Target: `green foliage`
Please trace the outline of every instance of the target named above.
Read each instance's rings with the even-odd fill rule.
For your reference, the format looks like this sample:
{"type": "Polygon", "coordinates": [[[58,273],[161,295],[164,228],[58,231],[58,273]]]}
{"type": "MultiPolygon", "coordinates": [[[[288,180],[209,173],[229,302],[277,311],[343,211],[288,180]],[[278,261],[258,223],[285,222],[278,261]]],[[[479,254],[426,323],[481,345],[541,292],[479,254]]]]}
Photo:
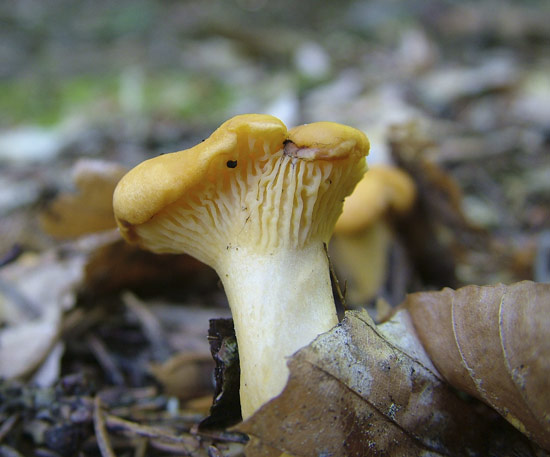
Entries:
{"type": "Polygon", "coordinates": [[[181,74],[174,72],[167,74],[158,74],[142,75],[129,96],[138,100],[134,105],[138,107],[138,113],[127,113],[120,98],[124,83],[124,76],[114,74],[105,76],[81,75],[62,80],[42,79],[24,79],[0,81],[0,125],[7,126],[23,122],[48,126],[53,125],[66,118],[78,114],[94,117],[94,116],[138,114],[148,117],[160,116],[179,119],[201,118],[219,115],[233,100],[230,88],[223,81],[202,75],[181,74]]]}

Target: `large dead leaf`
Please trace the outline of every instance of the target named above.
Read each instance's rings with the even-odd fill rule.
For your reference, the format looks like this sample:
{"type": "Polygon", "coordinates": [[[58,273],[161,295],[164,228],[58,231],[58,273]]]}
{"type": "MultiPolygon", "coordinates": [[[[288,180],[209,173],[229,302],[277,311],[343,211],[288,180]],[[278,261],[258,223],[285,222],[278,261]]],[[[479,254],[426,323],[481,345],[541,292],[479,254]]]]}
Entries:
{"type": "Polygon", "coordinates": [[[445,289],[439,292],[423,292],[409,295],[405,303],[410,313],[420,339],[436,367],[449,383],[489,404],[514,425],[546,449],[550,449],[550,284],[541,284],[525,281],[509,286],[501,285],[484,287],[468,286],[457,290],[445,289]]]}
{"type": "Polygon", "coordinates": [[[331,331],[318,337],[312,344],[296,353],[289,362],[290,374],[288,384],[281,395],[265,405],[250,418],[239,426],[239,430],[251,435],[253,446],[249,447],[247,456],[271,456],[284,451],[296,456],[438,456],[521,456],[536,455],[529,440],[491,410],[475,400],[463,399],[442,379],[430,362],[416,338],[406,311],[402,311],[389,322],[377,328],[366,313],[349,312],[342,323],[331,331]]]}

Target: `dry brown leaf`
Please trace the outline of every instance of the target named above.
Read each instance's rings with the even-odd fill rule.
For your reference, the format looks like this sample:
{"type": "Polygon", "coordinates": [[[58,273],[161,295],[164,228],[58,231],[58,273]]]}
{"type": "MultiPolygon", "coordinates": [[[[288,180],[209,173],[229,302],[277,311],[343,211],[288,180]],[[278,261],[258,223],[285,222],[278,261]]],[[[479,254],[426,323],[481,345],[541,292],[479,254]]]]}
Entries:
{"type": "Polygon", "coordinates": [[[70,255],[59,259],[54,251],[50,251],[41,256],[24,256],[17,262],[4,267],[0,272],[0,323],[5,325],[0,331],[0,376],[8,379],[24,376],[36,368],[47,356],[55,343],[59,333],[62,313],[73,305],[75,300],[75,289],[83,275],[83,265],[85,260],[82,255],[70,255]]]}
{"type": "Polygon", "coordinates": [[[439,292],[420,292],[408,296],[405,304],[411,315],[419,337],[436,367],[449,383],[489,404],[520,430],[546,449],[550,449],[550,284],[540,284],[524,281],[510,286],[468,286],[457,290],[445,289],[439,292]]]}
{"type": "Polygon", "coordinates": [[[202,354],[179,353],[162,363],[155,363],[151,364],[150,369],[153,375],[160,383],[163,387],[164,392],[169,395],[177,397],[184,401],[213,393],[213,387],[211,378],[214,365],[213,359],[202,354]]]}
{"type": "Polygon", "coordinates": [[[296,353],[289,362],[290,376],[287,386],[281,395],[265,405],[238,428],[252,437],[253,446],[248,448],[247,455],[252,457],[274,455],[274,449],[298,456],[427,456],[487,456],[523,456],[536,455],[529,440],[507,423],[493,411],[474,400],[468,401],[458,396],[431,366],[408,323],[406,312],[399,313],[399,318],[377,328],[365,312],[349,312],[343,322],[331,331],[318,337],[312,344],[296,353]],[[410,354],[399,347],[411,347],[410,354]],[[395,336],[395,345],[387,341],[395,336]]]}
{"type": "Polygon", "coordinates": [[[84,280],[86,262],[91,252],[99,247],[110,243],[113,237],[106,233],[79,240],[58,250],[51,250],[39,255],[30,254],[22,256],[16,261],[0,269],[0,346],[0,376],[8,379],[26,376],[36,369],[51,352],[59,338],[63,313],[72,308],[76,301],[76,295],[84,280]]]}
{"type": "Polygon", "coordinates": [[[226,428],[237,423],[242,420],[239,396],[240,376],[239,356],[233,321],[232,319],[211,319],[208,332],[211,354],[215,362],[215,390],[209,416],[202,420],[199,426],[200,431],[226,428]]]}
{"type": "Polygon", "coordinates": [[[113,293],[120,290],[129,289],[139,294],[164,293],[171,290],[177,290],[180,295],[186,290],[190,289],[205,296],[217,290],[218,277],[213,269],[185,254],[178,255],[170,254],[155,254],[130,245],[119,238],[118,242],[106,245],[92,253],[86,267],[86,280],[87,288],[97,295],[113,293]]]}
{"type": "Polygon", "coordinates": [[[73,180],[77,189],[77,193],[68,193],[62,194],[55,199],[47,210],[41,214],[40,221],[44,230],[49,234],[57,238],[66,239],[115,228],[116,224],[113,213],[112,204],[112,196],[116,185],[122,176],[126,173],[127,169],[115,163],[98,160],[82,159],[76,163],[73,169],[73,180]]]}
{"type": "Polygon", "coordinates": [[[12,379],[25,375],[34,369],[45,360],[52,347],[56,340],[60,324],[60,314],[52,312],[45,316],[38,319],[17,325],[8,327],[0,331],[0,378],[12,379]]]}
{"type": "Polygon", "coordinates": [[[416,272],[424,284],[436,287],[457,287],[460,283],[457,274],[457,265],[463,264],[471,251],[479,252],[485,250],[490,243],[488,234],[473,225],[468,219],[463,210],[463,192],[457,180],[443,168],[430,158],[434,151],[439,151],[439,145],[419,122],[412,122],[393,126],[390,132],[389,141],[393,160],[414,179],[418,194],[414,209],[408,213],[407,217],[397,221],[399,235],[405,245],[416,272]]]}

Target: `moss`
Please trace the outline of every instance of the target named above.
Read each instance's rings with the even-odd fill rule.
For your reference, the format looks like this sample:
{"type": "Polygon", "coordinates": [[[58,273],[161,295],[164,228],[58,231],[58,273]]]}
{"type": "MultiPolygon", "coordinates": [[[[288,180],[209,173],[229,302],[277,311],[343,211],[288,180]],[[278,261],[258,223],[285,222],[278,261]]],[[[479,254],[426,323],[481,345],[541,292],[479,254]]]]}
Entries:
{"type": "MultiPolygon", "coordinates": [[[[92,116],[99,109],[103,114],[107,108],[112,115],[124,115],[120,102],[121,79],[120,74],[103,76],[78,76],[62,80],[46,80],[42,78],[33,78],[0,82],[0,125],[6,126],[22,123],[29,123],[43,125],[53,125],[76,112],[85,112],[92,116]]],[[[152,74],[144,76],[136,96],[142,97],[141,114],[147,117],[164,116],[175,118],[190,119],[217,116],[227,108],[234,99],[229,86],[217,79],[198,74],[193,75],[174,72],[170,74],[152,74]]]]}

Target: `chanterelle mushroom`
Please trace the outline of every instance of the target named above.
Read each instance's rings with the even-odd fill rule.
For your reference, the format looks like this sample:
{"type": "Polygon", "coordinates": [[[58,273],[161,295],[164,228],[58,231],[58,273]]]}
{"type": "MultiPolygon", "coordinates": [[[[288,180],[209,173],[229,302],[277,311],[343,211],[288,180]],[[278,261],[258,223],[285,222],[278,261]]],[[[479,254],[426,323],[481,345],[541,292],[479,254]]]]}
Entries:
{"type": "Polygon", "coordinates": [[[328,241],[341,210],[344,197],[350,193],[365,172],[369,141],[362,132],[339,124],[323,122],[300,126],[288,131],[281,121],[271,116],[254,114],[234,117],[220,127],[205,141],[190,149],[157,157],[141,163],[121,180],[114,193],[114,210],[122,235],[128,240],[158,253],[187,253],[216,269],[224,286],[233,315],[241,365],[241,401],[243,417],[248,417],[265,402],[280,393],[287,380],[286,358],[337,323],[324,244],[328,241]]]}
{"type": "Polygon", "coordinates": [[[345,200],[343,211],[336,224],[331,247],[331,254],[337,269],[347,281],[346,298],[354,305],[364,305],[377,294],[387,275],[387,263],[388,251],[392,238],[392,232],[388,219],[389,214],[405,213],[410,210],[416,198],[416,187],[411,177],[403,171],[395,167],[387,165],[371,166],[351,195],[345,200]]]}

